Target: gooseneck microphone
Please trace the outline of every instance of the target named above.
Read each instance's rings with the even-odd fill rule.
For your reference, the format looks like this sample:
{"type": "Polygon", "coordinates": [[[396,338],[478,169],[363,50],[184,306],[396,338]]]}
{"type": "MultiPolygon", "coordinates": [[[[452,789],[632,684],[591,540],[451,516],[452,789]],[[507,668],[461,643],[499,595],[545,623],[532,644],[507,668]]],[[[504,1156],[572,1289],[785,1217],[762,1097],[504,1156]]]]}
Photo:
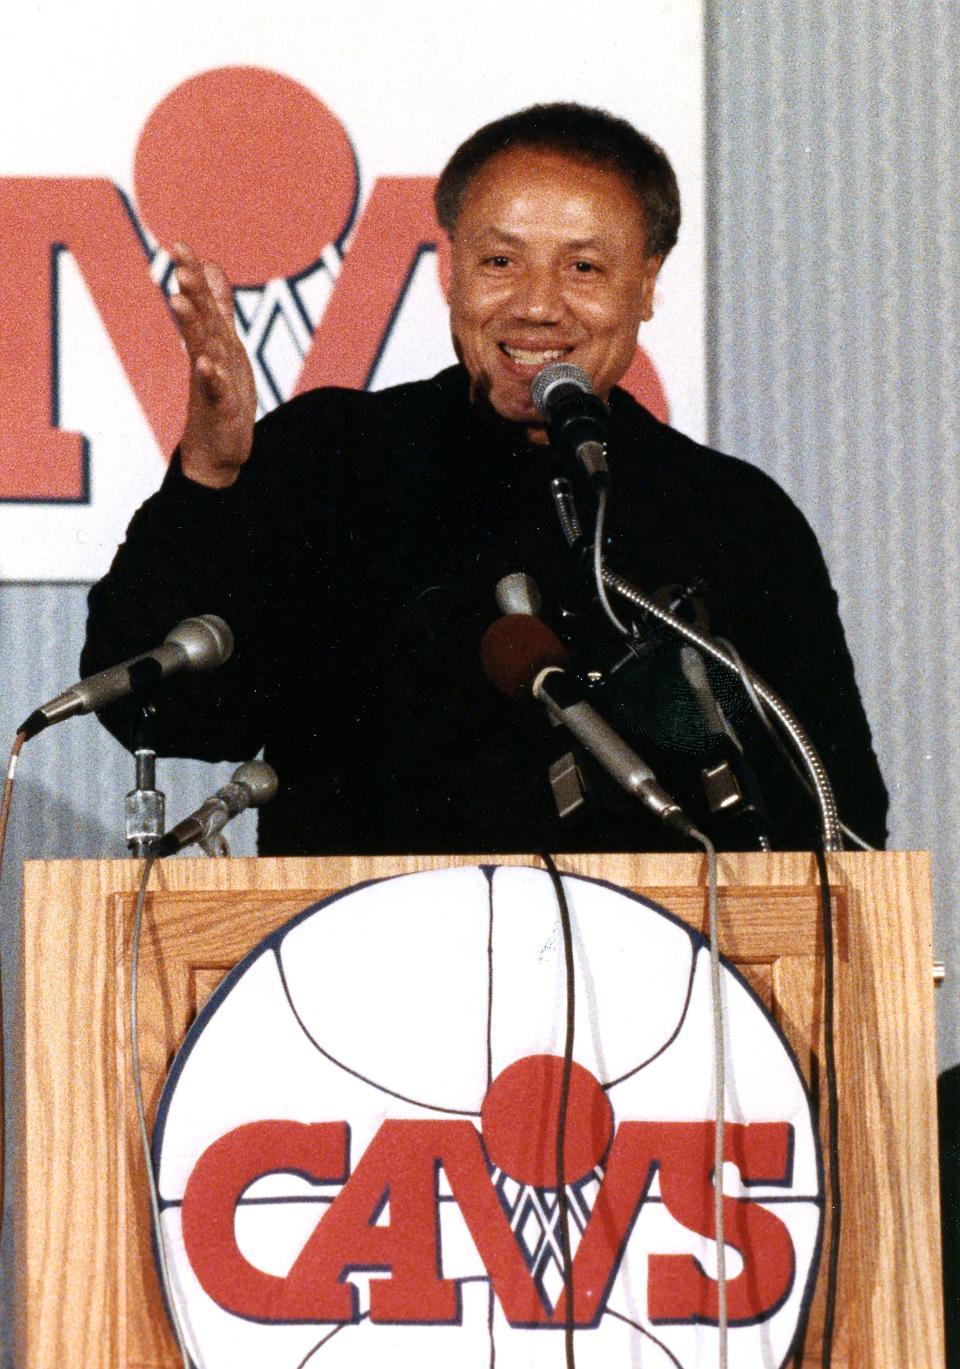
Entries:
{"type": "Polygon", "coordinates": [[[591,382],[585,371],[571,363],[555,362],[547,365],[534,377],[531,387],[532,403],[546,420],[551,446],[562,458],[578,460],[593,484],[598,487],[606,486],[610,479],[606,456],[609,433],[609,412],[605,403],[593,393],[591,382]]]}
{"type": "Polygon", "coordinates": [[[229,659],[233,649],[233,635],[227,623],[216,615],[207,614],[185,619],[169,632],[161,646],[85,678],[35,710],[17,730],[30,738],[50,726],[73,716],[98,710],[131,694],[140,695],[147,693],[169,675],[182,671],[205,671],[217,668],[229,659]]]}
{"type": "Polygon", "coordinates": [[[544,703],[550,716],[565,727],[607,773],[665,823],[691,837],[696,829],[675,801],[659,784],[650,768],[584,699],[582,688],[569,668],[569,656],[562,642],[542,620],[527,614],[512,614],[497,620],[487,629],[481,644],[481,663],[490,683],[512,698],[521,700],[532,697],[544,703]]]}
{"type": "Polygon", "coordinates": [[[154,843],[150,854],[162,857],[174,854],[192,844],[204,841],[220,832],[232,818],[250,807],[258,807],[272,799],[278,788],[277,774],[270,765],[262,761],[251,761],[240,765],[232,775],[230,781],[204,802],[193,814],[182,820],[154,843]]]}

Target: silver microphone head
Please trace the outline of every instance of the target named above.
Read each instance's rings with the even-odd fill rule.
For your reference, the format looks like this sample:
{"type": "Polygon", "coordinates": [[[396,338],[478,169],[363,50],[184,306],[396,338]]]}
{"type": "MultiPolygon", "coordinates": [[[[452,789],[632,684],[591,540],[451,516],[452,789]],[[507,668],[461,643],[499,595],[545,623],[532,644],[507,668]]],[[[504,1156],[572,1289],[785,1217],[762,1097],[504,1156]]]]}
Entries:
{"type": "Polygon", "coordinates": [[[516,572],[503,577],[497,584],[495,592],[497,605],[503,615],[520,614],[535,617],[539,616],[542,603],[540,592],[535,580],[525,572],[516,572]]]}
{"type": "Polygon", "coordinates": [[[223,619],[214,614],[203,614],[183,620],[167,634],[164,642],[179,648],[186,655],[186,669],[201,671],[215,669],[228,660],[232,653],[234,644],[232,631],[223,619]]]}
{"type": "Polygon", "coordinates": [[[274,768],[264,761],[254,760],[240,765],[231,776],[230,783],[244,786],[249,793],[248,805],[255,807],[261,806],[273,798],[278,789],[278,778],[274,768]]]}
{"type": "Polygon", "coordinates": [[[564,362],[553,362],[541,369],[534,378],[531,385],[531,396],[534,406],[541,415],[547,418],[551,394],[558,385],[571,384],[589,394],[593,393],[591,381],[586,372],[575,364],[564,362]]]}

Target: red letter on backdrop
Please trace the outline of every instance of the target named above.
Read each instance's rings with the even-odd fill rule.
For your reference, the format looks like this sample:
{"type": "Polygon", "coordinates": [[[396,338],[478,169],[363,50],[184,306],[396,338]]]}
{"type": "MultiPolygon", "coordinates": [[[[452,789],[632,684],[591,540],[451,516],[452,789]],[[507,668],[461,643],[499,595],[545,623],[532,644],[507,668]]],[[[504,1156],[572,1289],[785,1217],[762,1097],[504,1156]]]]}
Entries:
{"type": "Polygon", "coordinates": [[[163,293],[152,280],[142,242],[117,188],[106,178],[0,178],[0,298],[3,315],[0,331],[0,500],[76,501],[85,498],[84,437],[56,427],[55,316],[54,274],[56,253],[62,249],[72,254],[162,452],[170,452],[179,435],[186,393],[186,356],[163,293]]]}
{"type": "Polygon", "coordinates": [[[363,389],[369,380],[406,287],[422,249],[437,246],[439,231],[433,208],[434,179],[426,177],[384,177],[377,180],[344,257],[343,266],[326,309],[316,331],[295,390],[298,394],[315,387],[333,385],[363,389]]]}

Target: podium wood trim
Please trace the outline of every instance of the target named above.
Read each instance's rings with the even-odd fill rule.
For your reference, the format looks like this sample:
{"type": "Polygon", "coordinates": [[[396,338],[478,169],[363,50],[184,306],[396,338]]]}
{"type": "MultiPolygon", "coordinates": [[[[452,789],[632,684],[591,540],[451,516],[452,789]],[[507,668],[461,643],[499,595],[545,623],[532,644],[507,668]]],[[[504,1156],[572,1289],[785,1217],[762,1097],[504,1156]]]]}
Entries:
{"type": "MultiPolygon", "coordinates": [[[[140,864],[128,861],[29,862],[25,865],[21,989],[21,1102],[16,1215],[17,1364],[25,1369],[170,1369],[179,1363],[155,1277],[127,1063],[128,947],[140,864]]],[[[837,1037],[844,1214],[834,1366],[931,1369],[944,1363],[938,1186],[931,924],[928,863],[924,853],[861,853],[828,856],[837,927],[837,1037]]],[[[534,856],[172,860],[156,868],[147,901],[141,956],[141,1060],[151,1121],[171,1056],[194,1014],[223,974],[269,931],[325,894],[368,879],[460,864],[539,864],[534,856]]],[[[725,855],[720,858],[721,947],[770,1006],[791,1042],[809,1083],[822,1087],[822,940],[815,861],[808,853],[725,855]]],[[[641,891],[702,931],[706,929],[706,860],[698,855],[584,855],[559,857],[560,868],[641,891]]],[[[801,1365],[820,1364],[824,1257],[801,1365]]]]}

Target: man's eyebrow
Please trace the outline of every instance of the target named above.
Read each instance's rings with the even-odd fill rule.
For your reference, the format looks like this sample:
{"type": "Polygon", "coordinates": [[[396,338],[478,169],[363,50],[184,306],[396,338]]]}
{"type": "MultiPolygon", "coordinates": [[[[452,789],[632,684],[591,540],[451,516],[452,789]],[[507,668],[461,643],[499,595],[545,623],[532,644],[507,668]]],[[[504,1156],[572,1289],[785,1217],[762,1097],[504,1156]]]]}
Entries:
{"type": "Polygon", "coordinates": [[[517,246],[522,245],[523,241],[522,237],[508,232],[495,226],[488,226],[477,236],[481,239],[493,239],[508,246],[517,246]]]}

